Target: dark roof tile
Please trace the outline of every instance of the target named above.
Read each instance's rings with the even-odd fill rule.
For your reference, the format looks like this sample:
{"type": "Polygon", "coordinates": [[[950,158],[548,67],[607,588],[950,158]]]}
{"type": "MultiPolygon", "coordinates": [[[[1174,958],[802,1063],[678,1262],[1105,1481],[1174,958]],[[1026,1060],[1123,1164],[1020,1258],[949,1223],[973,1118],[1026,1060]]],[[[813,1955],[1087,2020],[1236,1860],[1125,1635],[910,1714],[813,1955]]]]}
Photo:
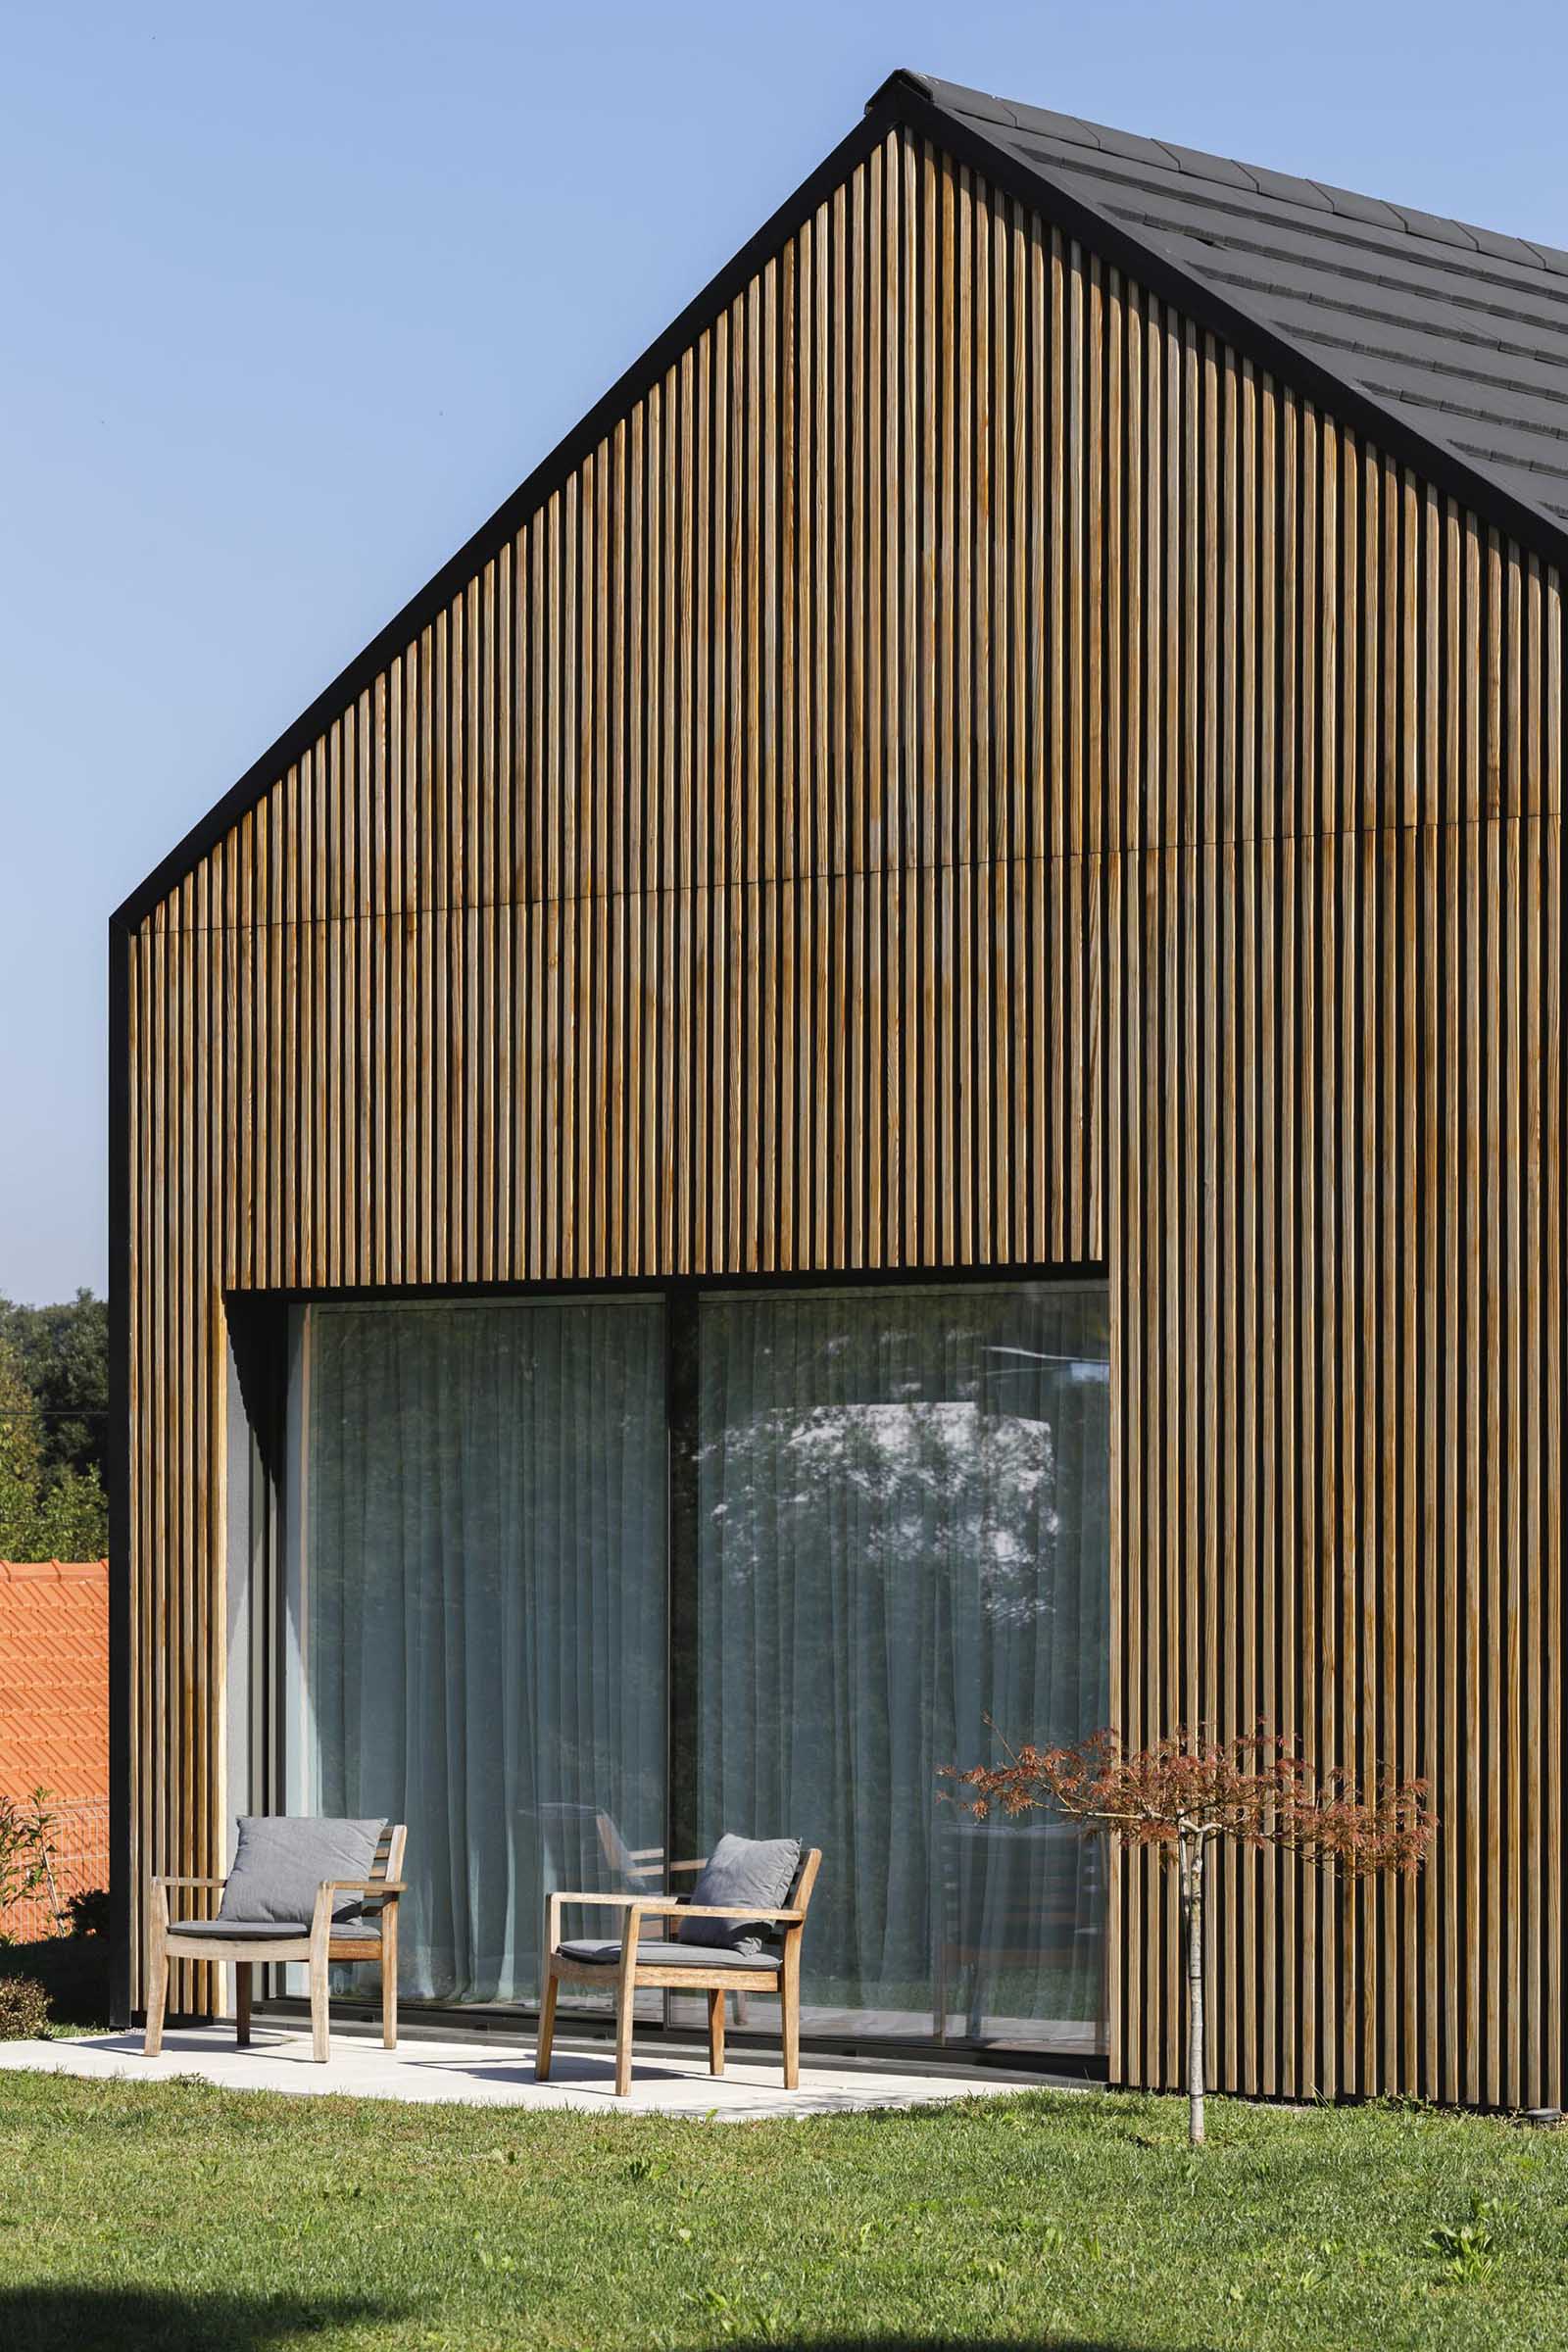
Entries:
{"type": "Polygon", "coordinates": [[[1465,222],[1464,227],[1479,252],[1503,260],[1515,262],[1527,268],[1538,269],[1542,267],[1541,254],[1525,240],[1465,222]]]}
{"type": "Polygon", "coordinates": [[[1311,180],[922,78],[938,107],[970,122],[1041,178],[1046,200],[1054,183],[1263,326],[1312,354],[1318,365],[1507,491],[1516,503],[1561,527],[1559,420],[1568,407],[1568,253],[1311,180]]]}
{"type": "Polygon", "coordinates": [[[1236,163],[1169,142],[1161,142],[1164,151],[1185,173],[1199,178],[1234,186],[1254,194],[1256,186],[1255,179],[1248,169],[1236,163]]]}
{"type": "Polygon", "coordinates": [[[1310,182],[1326,198],[1331,209],[1337,217],[1358,220],[1398,230],[1404,228],[1403,220],[1395,207],[1382,201],[1321,181],[1310,182]]]}

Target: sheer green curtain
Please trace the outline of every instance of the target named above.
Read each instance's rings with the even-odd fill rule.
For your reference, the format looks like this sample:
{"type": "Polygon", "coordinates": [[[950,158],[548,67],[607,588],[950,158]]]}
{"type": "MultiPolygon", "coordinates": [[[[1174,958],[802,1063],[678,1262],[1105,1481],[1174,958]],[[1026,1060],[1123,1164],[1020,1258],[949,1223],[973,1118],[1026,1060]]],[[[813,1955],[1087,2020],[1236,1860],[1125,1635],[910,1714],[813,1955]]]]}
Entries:
{"type": "Polygon", "coordinates": [[[311,1308],[304,1353],[303,1562],[296,1592],[299,1675],[292,1799],[327,1813],[395,1815],[410,1825],[402,1978],[410,1995],[454,2002],[536,1998],[542,1897],[553,1886],[607,1884],[602,1816],[630,1847],[663,1844],[666,1719],[666,1443],[662,1304],[614,1301],[311,1308]]]}
{"type": "Polygon", "coordinates": [[[1059,1823],[976,1825],[939,1797],[939,1768],[994,1757],[988,1715],[1013,1740],[1071,1740],[1104,1724],[1107,1704],[1108,1348],[1103,1286],[969,1286],[714,1297],[701,1306],[697,1790],[703,1835],[797,1833],[825,1851],[806,1955],[806,2000],[859,2030],[1094,2045],[1102,2012],[1103,1896],[1102,1851],[1059,1823]]]}

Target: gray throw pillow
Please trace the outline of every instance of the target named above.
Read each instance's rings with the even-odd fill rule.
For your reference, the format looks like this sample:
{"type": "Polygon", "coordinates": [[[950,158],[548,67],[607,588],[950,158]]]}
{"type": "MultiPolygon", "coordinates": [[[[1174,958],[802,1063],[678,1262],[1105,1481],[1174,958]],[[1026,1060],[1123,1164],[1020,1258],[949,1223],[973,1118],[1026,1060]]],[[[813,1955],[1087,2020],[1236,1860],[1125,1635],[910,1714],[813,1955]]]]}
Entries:
{"type": "Polygon", "coordinates": [[[720,1838],[690,1894],[692,1904],[716,1906],[735,1915],[723,1918],[681,1918],[678,1925],[681,1939],[756,1956],[762,1951],[762,1936],[779,1934],[774,1924],[746,1917],[748,1905],[767,1909],[783,1905],[800,1864],[801,1842],[793,1837],[758,1841],[727,1833],[720,1838]]]}
{"type": "MultiPolygon", "coordinates": [[[[385,1823],[380,1820],[272,1816],[239,1818],[237,1854],[217,1913],[220,1919],[256,1922],[284,1921],[310,1924],[318,1886],[328,1881],[368,1879],[385,1823]]],[[[363,1905],[360,1897],[345,1894],[334,1901],[333,1920],[343,1922],[357,1918],[363,1905]]]]}

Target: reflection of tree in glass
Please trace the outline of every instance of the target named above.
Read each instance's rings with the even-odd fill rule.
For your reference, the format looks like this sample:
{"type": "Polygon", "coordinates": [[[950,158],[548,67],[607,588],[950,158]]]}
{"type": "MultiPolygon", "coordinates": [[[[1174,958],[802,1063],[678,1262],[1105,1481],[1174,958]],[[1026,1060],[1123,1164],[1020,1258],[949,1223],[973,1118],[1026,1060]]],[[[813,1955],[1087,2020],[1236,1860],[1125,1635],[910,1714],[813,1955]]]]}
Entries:
{"type": "Polygon", "coordinates": [[[910,1400],[771,1409],[727,1432],[713,1451],[722,1450],[723,1493],[708,1512],[722,1540],[725,1574],[736,1582],[776,1573],[776,1521],[786,1515],[816,1516],[826,1507],[863,1522],[860,1572],[900,1578],[936,1548],[960,1550],[978,1580],[987,1615],[1000,1624],[1022,1621],[1050,1609],[1039,1576],[1039,1546],[1055,1541],[1061,1528],[1055,1497],[1055,1441],[1051,1421],[983,1413],[974,1402],[910,1400]]]}
{"type": "Polygon", "coordinates": [[[1099,1907],[1072,1855],[1064,1872],[1046,1848],[998,1851],[972,1839],[960,1856],[936,1837],[932,1788],[945,1743],[999,1707],[1024,1706],[1070,1738],[1103,1715],[1105,1670],[1107,1381],[1076,1300],[986,1288],[958,1300],[949,1293],[726,1300],[704,1312],[699,1487],[702,1556],[698,1695],[703,1829],[797,1830],[824,1847],[817,1936],[806,1954],[818,1998],[882,2012],[928,2007],[936,1944],[975,1954],[988,2008],[1004,1975],[1019,2015],[1095,2013],[1099,1907]]]}

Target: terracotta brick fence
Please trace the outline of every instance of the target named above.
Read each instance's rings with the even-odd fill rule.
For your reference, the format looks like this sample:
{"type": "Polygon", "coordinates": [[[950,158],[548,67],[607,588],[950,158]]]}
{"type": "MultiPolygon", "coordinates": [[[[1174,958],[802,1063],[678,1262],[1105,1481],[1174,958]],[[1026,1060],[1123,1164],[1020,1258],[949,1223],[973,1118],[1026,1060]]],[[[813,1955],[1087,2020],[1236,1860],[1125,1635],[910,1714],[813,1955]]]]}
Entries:
{"type": "Polygon", "coordinates": [[[107,1799],[47,1807],[53,1821],[48,1878],[32,1896],[0,1911],[0,1938],[26,1942],[67,1931],[69,1924],[68,1905],[72,1895],[109,1886],[109,1808],[107,1799]]]}

